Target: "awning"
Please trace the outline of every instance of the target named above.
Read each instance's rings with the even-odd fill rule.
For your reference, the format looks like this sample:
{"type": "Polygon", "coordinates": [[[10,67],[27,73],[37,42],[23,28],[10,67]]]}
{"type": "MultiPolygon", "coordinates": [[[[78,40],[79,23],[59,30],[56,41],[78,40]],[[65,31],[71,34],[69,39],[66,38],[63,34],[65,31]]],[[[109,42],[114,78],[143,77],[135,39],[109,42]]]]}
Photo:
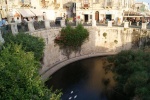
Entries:
{"type": "Polygon", "coordinates": [[[33,13],[28,9],[17,9],[18,12],[24,17],[32,17],[36,15],[33,13]]]}
{"type": "Polygon", "coordinates": [[[43,12],[39,9],[30,9],[32,13],[33,12],[36,16],[43,16],[43,12]]]}

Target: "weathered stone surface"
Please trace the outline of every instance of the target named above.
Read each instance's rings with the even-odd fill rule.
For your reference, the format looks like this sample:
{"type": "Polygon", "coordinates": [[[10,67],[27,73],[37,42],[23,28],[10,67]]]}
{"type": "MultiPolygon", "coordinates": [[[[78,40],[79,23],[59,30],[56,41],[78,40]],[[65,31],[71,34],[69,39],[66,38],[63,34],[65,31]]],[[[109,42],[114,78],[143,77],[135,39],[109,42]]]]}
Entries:
{"type": "MultiPolygon", "coordinates": [[[[80,52],[73,53],[70,55],[70,59],[67,58],[64,53],[63,50],[60,50],[59,46],[54,43],[54,39],[61,33],[59,33],[61,29],[53,29],[45,30],[37,32],[31,33],[32,35],[44,38],[46,43],[46,46],[44,52],[44,57],[43,62],[44,62],[43,66],[41,70],[41,73],[43,73],[49,69],[55,70],[50,72],[54,72],[63,66],[63,64],[61,67],[54,69],[56,68],[52,68],[56,65],[66,61],[72,62],[73,59],[78,60],[76,59],[81,59],[93,56],[103,55],[109,54],[113,54],[121,51],[122,50],[127,50],[131,49],[132,45],[133,37],[133,32],[135,36],[136,35],[139,35],[137,34],[135,32],[136,31],[131,28],[127,28],[127,29],[120,27],[114,27],[108,28],[110,27],[96,26],[98,27],[87,26],[89,27],[84,27],[87,28],[89,31],[89,39],[85,41],[86,42],[82,45],[81,50],[80,52]],[[105,37],[104,35],[105,32],[105,37]]],[[[136,32],[140,32],[139,28],[136,32]]],[[[46,74],[49,75],[51,74],[46,74]]]]}

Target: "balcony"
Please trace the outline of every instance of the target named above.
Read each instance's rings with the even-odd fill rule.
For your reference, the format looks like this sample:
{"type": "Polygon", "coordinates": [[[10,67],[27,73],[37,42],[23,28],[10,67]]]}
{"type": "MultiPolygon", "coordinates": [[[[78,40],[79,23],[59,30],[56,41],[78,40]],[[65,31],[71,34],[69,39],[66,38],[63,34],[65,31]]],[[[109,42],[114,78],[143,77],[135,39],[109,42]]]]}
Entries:
{"type": "Polygon", "coordinates": [[[112,6],[112,2],[107,2],[105,8],[112,8],[113,4],[112,6]]]}
{"type": "Polygon", "coordinates": [[[90,6],[90,4],[86,4],[88,3],[84,4],[86,3],[82,4],[81,9],[88,9],[90,6]]]}
{"type": "Polygon", "coordinates": [[[89,6],[89,4],[83,4],[84,9],[85,8],[88,8],[89,6]]]}

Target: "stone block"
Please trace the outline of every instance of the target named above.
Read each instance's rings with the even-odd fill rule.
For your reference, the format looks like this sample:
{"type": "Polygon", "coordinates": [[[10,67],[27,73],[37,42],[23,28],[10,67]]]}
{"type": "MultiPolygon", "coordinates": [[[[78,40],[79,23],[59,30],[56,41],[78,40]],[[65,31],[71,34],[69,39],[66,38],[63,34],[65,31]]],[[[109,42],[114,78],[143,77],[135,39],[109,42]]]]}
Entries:
{"type": "Polygon", "coordinates": [[[18,31],[17,24],[15,23],[10,23],[11,25],[11,30],[13,35],[14,33],[14,35],[18,33],[18,31]]]}
{"type": "Polygon", "coordinates": [[[50,21],[49,20],[45,20],[44,22],[45,26],[46,29],[50,29],[50,21]]]}
{"type": "Polygon", "coordinates": [[[124,28],[129,28],[129,22],[124,22],[124,28]]]}
{"type": "Polygon", "coordinates": [[[139,22],[135,23],[138,25],[136,26],[139,26],[139,22]]]}
{"type": "Polygon", "coordinates": [[[142,29],[147,29],[147,23],[142,23],[142,29]]]}
{"type": "Polygon", "coordinates": [[[28,28],[30,32],[34,32],[35,30],[33,23],[33,21],[28,21],[28,28]]]}
{"type": "Polygon", "coordinates": [[[2,36],[2,35],[0,30],[0,47],[2,43],[3,45],[4,41],[4,40],[2,36]]]}
{"type": "Polygon", "coordinates": [[[112,27],[112,21],[108,21],[108,27],[112,27]]]}
{"type": "Polygon", "coordinates": [[[96,20],[92,20],[92,26],[96,26],[96,20]]]}
{"type": "Polygon", "coordinates": [[[62,27],[66,27],[65,22],[65,20],[61,20],[60,24],[61,26],[62,27]]]}

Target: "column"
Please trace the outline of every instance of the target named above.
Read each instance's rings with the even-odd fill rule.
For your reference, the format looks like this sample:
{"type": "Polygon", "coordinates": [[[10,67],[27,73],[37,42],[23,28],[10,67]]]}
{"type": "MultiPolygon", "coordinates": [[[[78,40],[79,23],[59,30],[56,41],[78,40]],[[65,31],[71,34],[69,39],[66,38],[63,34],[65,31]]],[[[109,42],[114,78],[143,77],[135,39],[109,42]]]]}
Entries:
{"type": "Polygon", "coordinates": [[[124,28],[129,28],[129,22],[124,22],[124,28]]]}
{"type": "Polygon", "coordinates": [[[108,21],[108,27],[112,27],[112,21],[108,21]]]}
{"type": "Polygon", "coordinates": [[[28,21],[28,28],[30,32],[34,32],[35,30],[33,23],[33,21],[28,21]]]}
{"type": "Polygon", "coordinates": [[[61,20],[61,24],[60,22],[61,26],[62,27],[66,27],[65,22],[65,20],[61,20]]]}
{"type": "Polygon", "coordinates": [[[2,36],[1,31],[0,32],[0,46],[5,42],[2,36]]]}
{"type": "Polygon", "coordinates": [[[147,29],[147,23],[142,23],[142,29],[147,29]]]}
{"type": "Polygon", "coordinates": [[[92,26],[96,26],[95,13],[93,10],[92,15],[92,26]]]}
{"type": "Polygon", "coordinates": [[[10,23],[11,25],[11,30],[13,35],[17,34],[18,32],[17,24],[15,23],[10,23]]]}
{"type": "Polygon", "coordinates": [[[46,30],[47,29],[51,28],[50,27],[50,21],[49,20],[45,20],[44,22],[46,30]]]}

